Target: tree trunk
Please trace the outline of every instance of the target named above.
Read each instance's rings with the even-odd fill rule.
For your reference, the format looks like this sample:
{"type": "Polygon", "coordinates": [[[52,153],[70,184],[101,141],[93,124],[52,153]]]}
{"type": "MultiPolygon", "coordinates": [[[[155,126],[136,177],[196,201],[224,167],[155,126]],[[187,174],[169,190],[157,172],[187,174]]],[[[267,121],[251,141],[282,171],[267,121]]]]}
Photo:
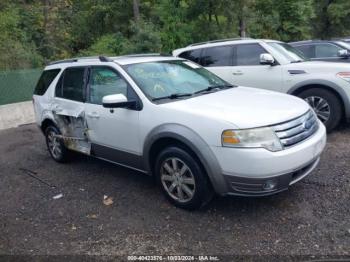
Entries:
{"type": "Polygon", "coordinates": [[[140,19],[140,14],[139,7],[140,5],[139,0],[133,0],[133,12],[135,21],[138,22],[140,19]]]}
{"type": "Polygon", "coordinates": [[[45,58],[49,57],[49,39],[48,35],[49,35],[48,29],[48,25],[49,3],[50,5],[49,0],[43,0],[43,19],[44,17],[43,24],[43,38],[42,45],[44,56],[45,58]]]}
{"type": "Polygon", "coordinates": [[[239,32],[238,32],[240,37],[246,37],[246,2],[243,0],[244,1],[239,1],[239,11],[240,13],[238,17],[239,28],[239,32]]]}
{"type": "Polygon", "coordinates": [[[246,23],[244,18],[242,17],[240,17],[239,20],[239,33],[240,37],[244,37],[242,38],[246,37],[246,23]]]}

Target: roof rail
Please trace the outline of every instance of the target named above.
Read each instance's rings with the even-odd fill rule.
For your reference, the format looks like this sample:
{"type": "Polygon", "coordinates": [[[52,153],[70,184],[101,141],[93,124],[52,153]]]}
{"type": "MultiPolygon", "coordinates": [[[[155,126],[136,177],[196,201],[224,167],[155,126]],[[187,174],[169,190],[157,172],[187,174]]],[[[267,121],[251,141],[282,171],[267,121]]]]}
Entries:
{"type": "Polygon", "coordinates": [[[130,54],[119,56],[117,56],[118,58],[123,57],[145,57],[160,56],[172,56],[171,54],[165,53],[141,53],[139,54],[130,54]]]}
{"type": "Polygon", "coordinates": [[[55,61],[49,63],[48,65],[52,65],[64,63],[69,63],[78,62],[84,60],[98,60],[102,62],[112,62],[113,60],[106,56],[92,56],[88,57],[82,57],[67,59],[55,61]]]}
{"type": "Polygon", "coordinates": [[[213,43],[217,43],[229,41],[247,40],[250,40],[254,38],[244,37],[240,37],[238,38],[231,38],[223,39],[213,40],[202,42],[192,44],[188,45],[188,47],[193,46],[201,45],[204,44],[213,43]]]}

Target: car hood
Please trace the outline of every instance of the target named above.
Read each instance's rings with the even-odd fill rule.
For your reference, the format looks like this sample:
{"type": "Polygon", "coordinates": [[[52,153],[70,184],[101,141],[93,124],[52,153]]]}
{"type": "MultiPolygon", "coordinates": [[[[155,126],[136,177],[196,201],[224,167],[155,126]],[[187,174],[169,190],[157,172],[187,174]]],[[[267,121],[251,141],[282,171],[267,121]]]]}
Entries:
{"type": "Polygon", "coordinates": [[[163,107],[177,111],[181,111],[194,114],[206,118],[214,119],[228,122],[234,125],[238,128],[251,128],[272,125],[287,121],[300,116],[309,110],[309,105],[301,99],[290,95],[253,88],[243,87],[236,87],[229,89],[215,92],[173,102],[162,104],[163,107]]]}

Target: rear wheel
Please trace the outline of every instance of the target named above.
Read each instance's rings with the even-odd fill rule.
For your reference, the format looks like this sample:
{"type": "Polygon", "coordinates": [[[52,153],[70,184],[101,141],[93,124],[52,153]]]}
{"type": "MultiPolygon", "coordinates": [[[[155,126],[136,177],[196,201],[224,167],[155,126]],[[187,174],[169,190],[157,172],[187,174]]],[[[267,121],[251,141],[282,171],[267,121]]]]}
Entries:
{"type": "Polygon", "coordinates": [[[58,138],[57,135],[60,135],[60,131],[55,126],[51,125],[46,128],[45,133],[47,147],[50,154],[52,158],[56,161],[61,163],[64,162],[68,161],[70,158],[70,153],[68,149],[65,146],[62,140],[63,139],[58,138]]]}
{"type": "Polygon", "coordinates": [[[329,91],[324,89],[318,88],[314,88],[301,92],[298,96],[304,99],[313,109],[319,118],[323,123],[326,127],[328,132],[332,131],[336,127],[337,127],[341,120],[342,116],[342,109],[341,102],[336,95],[329,91]]]}
{"type": "Polygon", "coordinates": [[[213,191],[206,175],[203,171],[197,160],[192,157],[191,154],[180,148],[174,147],[169,147],[162,151],[157,158],[155,166],[155,170],[158,183],[168,200],[173,204],[178,207],[191,210],[198,208],[209,202],[213,195],[213,191]]]}

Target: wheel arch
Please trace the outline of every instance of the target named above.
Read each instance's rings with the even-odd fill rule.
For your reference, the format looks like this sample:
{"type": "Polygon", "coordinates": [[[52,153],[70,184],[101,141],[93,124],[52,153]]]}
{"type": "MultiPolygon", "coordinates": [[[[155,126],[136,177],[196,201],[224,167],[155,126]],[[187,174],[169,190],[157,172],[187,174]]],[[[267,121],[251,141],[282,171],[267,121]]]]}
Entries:
{"type": "Polygon", "coordinates": [[[44,133],[45,133],[46,128],[51,125],[55,126],[57,129],[57,126],[53,120],[49,118],[47,118],[43,120],[40,126],[41,131],[44,133]]]}
{"type": "Polygon", "coordinates": [[[227,192],[226,184],[222,175],[221,168],[214,154],[207,143],[195,132],[187,127],[176,124],[164,124],[152,130],[146,138],[143,151],[144,161],[144,165],[147,171],[151,174],[153,174],[155,161],[159,153],[165,148],[169,146],[177,146],[188,151],[200,164],[203,168],[211,183],[216,192],[220,194],[221,193],[227,192]]]}
{"type": "Polygon", "coordinates": [[[333,82],[325,80],[319,80],[317,81],[306,81],[298,84],[292,87],[287,93],[293,95],[298,96],[301,92],[314,88],[319,88],[327,90],[334,94],[337,97],[341,103],[342,111],[343,111],[343,115],[348,119],[350,118],[350,101],[344,90],[333,82]]]}

